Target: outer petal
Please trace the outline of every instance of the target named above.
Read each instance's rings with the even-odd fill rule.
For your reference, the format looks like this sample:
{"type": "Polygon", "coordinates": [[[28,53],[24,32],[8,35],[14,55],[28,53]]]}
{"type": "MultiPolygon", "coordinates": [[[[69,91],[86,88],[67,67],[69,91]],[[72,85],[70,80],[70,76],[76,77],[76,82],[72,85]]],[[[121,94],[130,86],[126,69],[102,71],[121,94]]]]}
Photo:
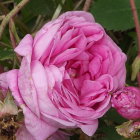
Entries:
{"type": "Polygon", "coordinates": [[[49,138],[47,139],[50,140],[70,140],[70,136],[64,132],[60,131],[58,131],[49,138]]]}
{"type": "Polygon", "coordinates": [[[8,87],[8,85],[6,75],[7,73],[6,72],[1,74],[0,75],[0,87],[3,88],[7,89],[8,87]]]}
{"type": "MultiPolygon", "coordinates": [[[[36,140],[29,132],[24,125],[19,129],[18,130],[16,134],[16,140],[36,140]]],[[[56,132],[49,137],[48,140],[70,140],[70,138],[68,134],[64,132],[60,131],[58,131],[56,132]]]]}
{"type": "Polygon", "coordinates": [[[28,131],[25,126],[21,126],[23,127],[19,128],[16,134],[16,140],[35,140],[35,139],[28,131]]]}
{"type": "Polygon", "coordinates": [[[32,78],[36,89],[37,95],[36,99],[39,105],[39,108],[42,114],[43,112],[57,117],[58,116],[58,112],[57,110],[50,100],[48,96],[48,82],[49,82],[46,76],[46,73],[44,68],[40,62],[38,61],[33,61],[31,65],[32,71],[32,78]]]}
{"type": "Polygon", "coordinates": [[[19,55],[23,56],[27,56],[28,60],[29,61],[30,61],[32,53],[32,49],[33,39],[31,35],[27,34],[21,41],[17,47],[16,46],[15,53],[16,51],[19,55]]]}
{"type": "Polygon", "coordinates": [[[46,116],[48,118],[53,120],[54,121],[58,122],[57,126],[59,126],[61,128],[69,128],[67,127],[71,128],[75,128],[76,126],[76,124],[72,122],[70,122],[64,119],[56,118],[58,117],[48,115],[43,113],[45,117],[46,116]],[[61,124],[63,125],[60,125],[61,124]]]}
{"type": "Polygon", "coordinates": [[[1,74],[0,75],[0,91],[1,89],[4,97],[6,96],[6,93],[8,89],[7,76],[6,78],[7,73],[6,72],[1,74]]]}
{"type": "Polygon", "coordinates": [[[25,119],[24,119],[25,121],[25,125],[28,131],[32,134],[35,139],[36,140],[44,140],[44,139],[49,137],[51,135],[56,131],[57,131],[58,128],[53,127],[47,124],[47,123],[40,119],[34,114],[24,105],[20,106],[22,107],[25,119]]]}
{"type": "Polygon", "coordinates": [[[82,129],[83,132],[89,136],[92,136],[94,134],[98,127],[98,120],[95,120],[92,125],[82,125],[78,126],[82,129]]]}
{"type": "Polygon", "coordinates": [[[82,11],[73,11],[71,12],[67,12],[61,15],[59,18],[65,19],[66,18],[74,16],[86,18],[84,19],[90,22],[94,22],[94,18],[93,17],[90,13],[82,11]]]}
{"type": "Polygon", "coordinates": [[[20,69],[18,73],[18,85],[20,94],[22,98],[26,104],[31,110],[32,111],[39,117],[40,114],[39,109],[37,95],[36,89],[33,82],[31,73],[30,68],[30,64],[26,58],[27,57],[23,58],[22,63],[20,69]]]}
{"type": "Polygon", "coordinates": [[[7,72],[7,79],[8,85],[12,93],[12,94],[17,102],[20,104],[23,104],[23,101],[21,96],[19,92],[18,85],[18,80],[17,82],[18,77],[17,79],[18,74],[18,70],[10,70],[12,71],[7,72]]]}

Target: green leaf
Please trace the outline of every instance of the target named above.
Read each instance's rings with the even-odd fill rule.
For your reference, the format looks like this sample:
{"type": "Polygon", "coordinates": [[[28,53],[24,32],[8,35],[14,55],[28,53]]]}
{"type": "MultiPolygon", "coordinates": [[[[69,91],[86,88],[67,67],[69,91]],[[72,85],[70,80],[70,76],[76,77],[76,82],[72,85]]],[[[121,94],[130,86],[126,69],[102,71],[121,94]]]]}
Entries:
{"type": "Polygon", "coordinates": [[[74,4],[72,0],[65,0],[65,2],[63,6],[63,11],[66,12],[73,9],[73,6],[74,4]]]}
{"type": "Polygon", "coordinates": [[[111,121],[118,125],[119,125],[127,120],[122,117],[121,118],[121,114],[120,116],[115,109],[111,108],[104,116],[103,119],[106,120],[106,119],[111,121]]]}
{"type": "Polygon", "coordinates": [[[0,47],[0,60],[3,61],[9,59],[13,59],[14,55],[13,49],[9,48],[4,48],[0,47]]]}
{"type": "Polygon", "coordinates": [[[124,140],[122,136],[121,136],[116,132],[116,128],[115,128],[116,126],[121,124],[125,121],[127,121],[119,115],[116,111],[116,110],[111,108],[100,120],[99,125],[99,129],[98,127],[97,131],[94,136],[93,136],[95,140],[124,140]]]}
{"type": "MultiPolygon", "coordinates": [[[[130,29],[134,27],[134,23],[132,13],[130,6],[129,0],[99,0],[95,2],[94,2],[91,8],[91,11],[95,18],[97,22],[98,22],[103,25],[106,29],[111,30],[116,30],[114,31],[123,30],[121,31],[125,30],[130,29]]],[[[139,15],[140,17],[140,0],[135,0],[137,8],[139,15]]]]}
{"type": "Polygon", "coordinates": [[[121,140],[122,137],[119,135],[117,133],[114,126],[111,126],[107,125],[102,121],[100,121],[99,126],[97,133],[96,132],[94,138],[95,136],[95,140],[121,140]]]}

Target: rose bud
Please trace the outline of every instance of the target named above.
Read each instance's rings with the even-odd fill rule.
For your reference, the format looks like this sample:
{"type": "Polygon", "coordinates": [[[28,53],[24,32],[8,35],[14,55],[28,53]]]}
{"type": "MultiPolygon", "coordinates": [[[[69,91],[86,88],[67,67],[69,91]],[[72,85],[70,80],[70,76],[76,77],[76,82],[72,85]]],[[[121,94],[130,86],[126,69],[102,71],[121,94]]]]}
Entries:
{"type": "Polygon", "coordinates": [[[135,87],[126,87],[122,90],[120,90],[113,94],[112,101],[112,107],[114,107],[120,115],[127,119],[133,119],[131,120],[139,119],[140,117],[140,89],[135,87]]]}
{"type": "Polygon", "coordinates": [[[43,26],[37,33],[34,38],[29,34],[24,37],[16,48],[15,50],[19,55],[23,57],[19,70],[13,70],[6,73],[8,86],[11,91],[15,99],[23,110],[25,119],[24,120],[27,131],[37,140],[43,140],[49,137],[59,129],[71,129],[80,128],[83,132],[89,136],[92,136],[95,132],[98,126],[98,118],[100,118],[107,112],[111,105],[110,103],[111,93],[124,87],[125,83],[126,71],[125,67],[126,57],[124,53],[121,50],[106,33],[102,26],[96,22],[91,14],[83,11],[74,11],[70,12],[66,12],[55,20],[51,21],[43,26]]]}

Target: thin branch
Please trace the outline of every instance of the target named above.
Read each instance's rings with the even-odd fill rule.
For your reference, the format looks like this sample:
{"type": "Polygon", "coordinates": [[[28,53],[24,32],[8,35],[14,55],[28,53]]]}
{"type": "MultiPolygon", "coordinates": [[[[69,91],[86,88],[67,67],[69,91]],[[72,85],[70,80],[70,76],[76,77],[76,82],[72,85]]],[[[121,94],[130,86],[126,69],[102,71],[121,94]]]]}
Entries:
{"type": "MultiPolygon", "coordinates": [[[[17,45],[18,42],[19,44],[19,38],[17,34],[15,26],[12,18],[11,18],[9,22],[9,28],[10,38],[13,49],[15,49],[17,45]]],[[[18,59],[19,62],[21,62],[21,58],[16,52],[16,55],[18,59]]],[[[15,57],[14,60],[15,62],[15,57]]]]}
{"type": "Polygon", "coordinates": [[[83,2],[85,0],[81,0],[78,2],[77,3],[74,8],[73,10],[77,10],[83,2]]]}
{"type": "Polygon", "coordinates": [[[12,11],[8,14],[7,15],[3,20],[0,26],[0,40],[2,35],[2,34],[7,24],[13,16],[17,14],[20,10],[21,8],[22,10],[23,6],[24,6],[31,0],[22,0],[12,11]]]}
{"type": "Polygon", "coordinates": [[[0,41],[0,46],[3,47],[9,47],[10,45],[11,44],[7,44],[5,43],[0,41]]]}
{"type": "Polygon", "coordinates": [[[40,22],[43,17],[42,15],[38,15],[37,19],[36,20],[35,24],[32,29],[31,32],[34,32],[38,26],[40,22]]]}
{"type": "Polygon", "coordinates": [[[11,18],[9,22],[9,31],[10,29],[13,34],[15,38],[17,44],[16,45],[20,42],[20,39],[16,30],[15,24],[13,18],[11,18]]]}
{"type": "MultiPolygon", "coordinates": [[[[30,29],[23,23],[25,22],[22,22],[19,18],[15,18],[15,21],[16,23],[19,27],[23,33],[30,33],[30,29]]],[[[0,10],[2,11],[3,15],[7,15],[10,11],[9,10],[6,6],[1,3],[3,2],[0,2],[0,10]]]]}
{"type": "MultiPolygon", "coordinates": [[[[56,9],[53,15],[52,20],[57,18],[59,15],[62,9],[62,5],[60,4],[59,4],[56,9]]],[[[65,2],[65,0],[62,0],[62,4],[66,3],[65,2]]]]}
{"type": "Polygon", "coordinates": [[[86,0],[83,8],[83,11],[88,11],[92,2],[92,0],[86,0]]]}
{"type": "MultiPolygon", "coordinates": [[[[140,57],[140,26],[139,22],[138,15],[136,8],[135,1],[134,0],[130,0],[130,4],[132,12],[135,25],[137,37],[138,43],[138,57],[140,57]]],[[[137,79],[139,87],[140,87],[140,72],[138,72],[137,77],[137,79]]]]}
{"type": "Polygon", "coordinates": [[[138,45],[138,55],[140,55],[140,26],[139,22],[138,15],[135,4],[135,1],[134,0],[130,0],[130,4],[132,12],[135,25],[137,35],[138,45]]]}
{"type": "Polygon", "coordinates": [[[17,48],[16,47],[16,40],[14,36],[12,28],[13,28],[13,23],[11,22],[13,22],[12,18],[9,22],[9,31],[11,42],[13,49],[17,48]]]}
{"type": "Polygon", "coordinates": [[[0,20],[3,20],[5,17],[5,15],[1,15],[3,16],[0,16],[0,20]]]}

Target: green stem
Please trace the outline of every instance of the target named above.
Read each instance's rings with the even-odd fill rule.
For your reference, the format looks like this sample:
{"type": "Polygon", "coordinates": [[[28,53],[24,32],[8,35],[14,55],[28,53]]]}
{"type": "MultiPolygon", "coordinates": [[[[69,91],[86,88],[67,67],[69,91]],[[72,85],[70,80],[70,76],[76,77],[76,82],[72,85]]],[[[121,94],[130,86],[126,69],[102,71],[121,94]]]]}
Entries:
{"type": "Polygon", "coordinates": [[[88,11],[92,2],[92,0],[86,0],[83,8],[83,11],[88,11]]]}
{"type": "MultiPolygon", "coordinates": [[[[59,4],[56,9],[52,18],[52,20],[57,18],[59,15],[62,9],[62,5],[60,4],[59,4]]],[[[66,3],[65,2],[65,0],[62,0],[62,4],[66,3]]]]}
{"type": "MultiPolygon", "coordinates": [[[[130,4],[133,16],[135,26],[136,30],[137,37],[138,41],[138,57],[140,57],[140,27],[138,15],[135,3],[135,0],[130,0],[130,4]]],[[[137,75],[137,79],[139,87],[140,87],[140,72],[138,71],[137,75]]]]}
{"type": "Polygon", "coordinates": [[[73,10],[77,10],[83,2],[85,0],[82,0],[78,1],[73,10]]]}
{"type": "Polygon", "coordinates": [[[2,36],[2,34],[7,24],[13,16],[17,14],[20,10],[21,9],[31,0],[22,0],[11,12],[7,14],[5,18],[3,20],[0,26],[0,40],[2,36]]]}

